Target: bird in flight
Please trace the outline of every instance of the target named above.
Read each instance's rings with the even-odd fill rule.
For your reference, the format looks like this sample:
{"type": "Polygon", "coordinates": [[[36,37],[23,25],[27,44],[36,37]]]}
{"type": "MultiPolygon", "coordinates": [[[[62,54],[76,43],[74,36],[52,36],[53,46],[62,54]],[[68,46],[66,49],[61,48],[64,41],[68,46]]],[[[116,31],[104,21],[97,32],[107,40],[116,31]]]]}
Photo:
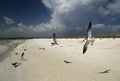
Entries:
{"type": "Polygon", "coordinates": [[[91,20],[88,26],[87,32],[87,36],[86,41],[83,48],[83,53],[84,55],[87,50],[89,44],[91,43],[92,46],[94,42],[95,41],[93,37],[92,36],[92,25],[91,20]]]}

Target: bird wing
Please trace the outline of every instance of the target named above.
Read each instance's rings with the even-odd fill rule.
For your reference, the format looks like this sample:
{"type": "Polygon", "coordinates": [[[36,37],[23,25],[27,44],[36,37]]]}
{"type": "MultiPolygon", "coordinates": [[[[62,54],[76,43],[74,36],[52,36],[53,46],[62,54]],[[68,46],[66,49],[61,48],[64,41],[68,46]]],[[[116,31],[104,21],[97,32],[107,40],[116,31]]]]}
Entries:
{"type": "Polygon", "coordinates": [[[92,36],[92,23],[90,22],[88,26],[87,33],[87,38],[91,38],[92,36]]]}
{"type": "Polygon", "coordinates": [[[88,44],[90,43],[90,39],[89,41],[88,39],[84,45],[83,50],[83,55],[87,50],[88,44]]]}

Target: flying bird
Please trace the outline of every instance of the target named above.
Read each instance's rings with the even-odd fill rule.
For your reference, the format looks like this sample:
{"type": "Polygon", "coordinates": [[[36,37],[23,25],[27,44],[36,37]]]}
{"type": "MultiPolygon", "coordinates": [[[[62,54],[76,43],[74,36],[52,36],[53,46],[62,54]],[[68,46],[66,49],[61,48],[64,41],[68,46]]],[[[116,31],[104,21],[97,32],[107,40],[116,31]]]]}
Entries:
{"type": "Polygon", "coordinates": [[[53,42],[50,44],[54,45],[58,45],[56,38],[56,36],[54,32],[53,34],[53,42]]]}
{"type": "Polygon", "coordinates": [[[92,23],[90,22],[88,26],[87,33],[86,43],[84,45],[83,50],[83,54],[87,51],[88,45],[91,43],[92,46],[94,42],[95,41],[93,37],[92,36],[92,23]]]}

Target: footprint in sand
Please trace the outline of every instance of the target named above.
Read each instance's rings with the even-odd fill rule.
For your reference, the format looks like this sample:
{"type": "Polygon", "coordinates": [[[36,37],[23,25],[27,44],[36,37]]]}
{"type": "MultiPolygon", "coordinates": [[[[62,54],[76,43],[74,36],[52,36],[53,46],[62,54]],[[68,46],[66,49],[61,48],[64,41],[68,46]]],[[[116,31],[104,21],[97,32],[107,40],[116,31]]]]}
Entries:
{"type": "Polygon", "coordinates": [[[45,50],[45,48],[38,47],[40,48],[38,49],[45,50]]]}
{"type": "Polygon", "coordinates": [[[20,54],[16,52],[15,54],[17,55],[20,54]]]}
{"type": "Polygon", "coordinates": [[[25,51],[28,49],[23,49],[25,51]]]}

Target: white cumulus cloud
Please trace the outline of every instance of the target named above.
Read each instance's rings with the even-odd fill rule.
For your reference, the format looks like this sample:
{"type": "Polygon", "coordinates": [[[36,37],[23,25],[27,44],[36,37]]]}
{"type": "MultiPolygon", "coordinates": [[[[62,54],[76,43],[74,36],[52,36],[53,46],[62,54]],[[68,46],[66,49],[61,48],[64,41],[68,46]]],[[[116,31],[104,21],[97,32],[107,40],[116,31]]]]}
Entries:
{"type": "MultiPolygon", "coordinates": [[[[93,30],[94,28],[97,32],[99,29],[104,32],[106,29],[106,31],[109,30],[108,32],[111,30],[109,29],[113,30],[112,28],[116,27],[115,28],[114,30],[119,29],[119,26],[117,27],[114,26],[108,27],[105,22],[101,23],[102,19],[105,21],[105,19],[107,19],[106,21],[113,19],[113,20],[117,20],[117,18],[115,17],[111,18],[112,13],[117,14],[120,12],[120,0],[113,0],[114,2],[109,1],[111,0],[42,0],[42,3],[48,8],[52,11],[51,18],[50,22],[48,23],[42,23],[35,26],[29,26],[22,24],[24,23],[19,23],[19,24],[4,31],[4,34],[6,34],[9,36],[44,36],[51,36],[53,32],[56,32],[60,34],[61,35],[70,34],[78,34],[85,33],[88,25],[89,21],[92,21],[93,23],[93,30]],[[7,34],[8,32],[10,34],[7,34]]],[[[11,24],[15,22],[11,19],[7,17],[4,17],[5,20],[7,24],[11,24]]]]}

